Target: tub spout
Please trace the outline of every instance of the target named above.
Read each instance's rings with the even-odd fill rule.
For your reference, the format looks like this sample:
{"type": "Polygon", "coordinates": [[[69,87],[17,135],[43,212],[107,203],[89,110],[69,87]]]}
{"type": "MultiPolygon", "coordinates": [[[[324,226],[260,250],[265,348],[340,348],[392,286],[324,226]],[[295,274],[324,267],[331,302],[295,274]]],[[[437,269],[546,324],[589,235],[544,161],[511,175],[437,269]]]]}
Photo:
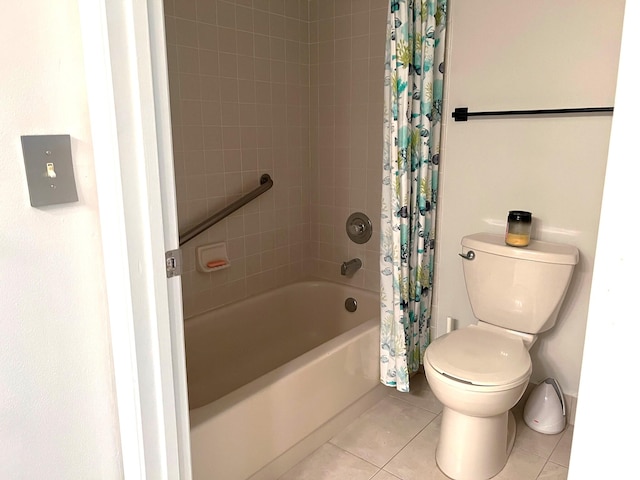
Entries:
{"type": "Polygon", "coordinates": [[[356,271],[362,267],[362,262],[358,257],[353,259],[342,263],[341,268],[341,275],[345,276],[349,276],[353,275],[356,271]]]}

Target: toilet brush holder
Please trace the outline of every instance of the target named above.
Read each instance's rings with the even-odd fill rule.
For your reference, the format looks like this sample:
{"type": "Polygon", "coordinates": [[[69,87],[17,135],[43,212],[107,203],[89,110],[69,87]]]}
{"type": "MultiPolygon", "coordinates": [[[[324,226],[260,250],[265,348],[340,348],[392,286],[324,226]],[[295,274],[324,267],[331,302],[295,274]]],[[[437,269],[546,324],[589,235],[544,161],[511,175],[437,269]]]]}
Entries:
{"type": "Polygon", "coordinates": [[[566,423],[566,407],[563,394],[559,384],[554,378],[547,378],[532,391],[525,405],[523,417],[526,424],[532,429],[538,432],[546,434],[557,434],[564,430],[566,423]]]}

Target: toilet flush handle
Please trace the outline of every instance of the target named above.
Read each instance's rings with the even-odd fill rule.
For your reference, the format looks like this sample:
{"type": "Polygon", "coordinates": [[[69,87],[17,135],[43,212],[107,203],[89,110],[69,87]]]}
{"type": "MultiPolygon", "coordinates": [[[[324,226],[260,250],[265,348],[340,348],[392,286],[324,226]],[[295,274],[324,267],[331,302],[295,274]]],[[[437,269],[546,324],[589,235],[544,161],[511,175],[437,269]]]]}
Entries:
{"type": "Polygon", "coordinates": [[[460,253],[459,256],[466,260],[474,260],[475,256],[475,255],[474,251],[470,250],[465,254],[460,253]]]}

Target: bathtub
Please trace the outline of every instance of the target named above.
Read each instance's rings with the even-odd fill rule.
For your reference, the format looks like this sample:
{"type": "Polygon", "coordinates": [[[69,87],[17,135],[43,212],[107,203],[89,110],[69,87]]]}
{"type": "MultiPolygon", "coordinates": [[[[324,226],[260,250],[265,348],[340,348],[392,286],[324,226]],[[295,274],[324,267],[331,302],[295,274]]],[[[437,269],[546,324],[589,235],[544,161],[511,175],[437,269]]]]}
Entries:
{"type": "Polygon", "coordinates": [[[322,281],[305,281],[286,286],[237,303],[228,305],[186,320],[185,331],[191,426],[191,447],[193,478],[235,480],[275,478],[333,435],[342,417],[355,417],[384,395],[379,382],[379,318],[378,295],[361,289],[322,281]],[[352,313],[345,310],[345,300],[349,297],[357,299],[358,309],[352,313]]]}

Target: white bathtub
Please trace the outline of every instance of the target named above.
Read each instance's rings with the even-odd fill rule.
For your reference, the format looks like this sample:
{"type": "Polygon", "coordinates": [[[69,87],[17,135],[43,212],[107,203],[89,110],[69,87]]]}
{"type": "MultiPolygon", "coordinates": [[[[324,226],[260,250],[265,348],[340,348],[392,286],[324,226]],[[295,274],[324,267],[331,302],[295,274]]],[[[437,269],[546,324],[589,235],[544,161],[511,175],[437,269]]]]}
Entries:
{"type": "MultiPolygon", "coordinates": [[[[380,397],[378,356],[379,330],[378,295],[361,289],[320,281],[306,281],[287,286],[189,319],[185,323],[185,329],[191,425],[191,448],[194,479],[243,480],[249,478],[273,478],[309,452],[298,446],[302,440],[317,437],[330,423],[348,411],[354,416],[380,397]],[[347,312],[343,304],[348,296],[356,299],[359,307],[354,313],[347,312]]],[[[326,438],[315,438],[315,442],[324,442],[326,438]]]]}

